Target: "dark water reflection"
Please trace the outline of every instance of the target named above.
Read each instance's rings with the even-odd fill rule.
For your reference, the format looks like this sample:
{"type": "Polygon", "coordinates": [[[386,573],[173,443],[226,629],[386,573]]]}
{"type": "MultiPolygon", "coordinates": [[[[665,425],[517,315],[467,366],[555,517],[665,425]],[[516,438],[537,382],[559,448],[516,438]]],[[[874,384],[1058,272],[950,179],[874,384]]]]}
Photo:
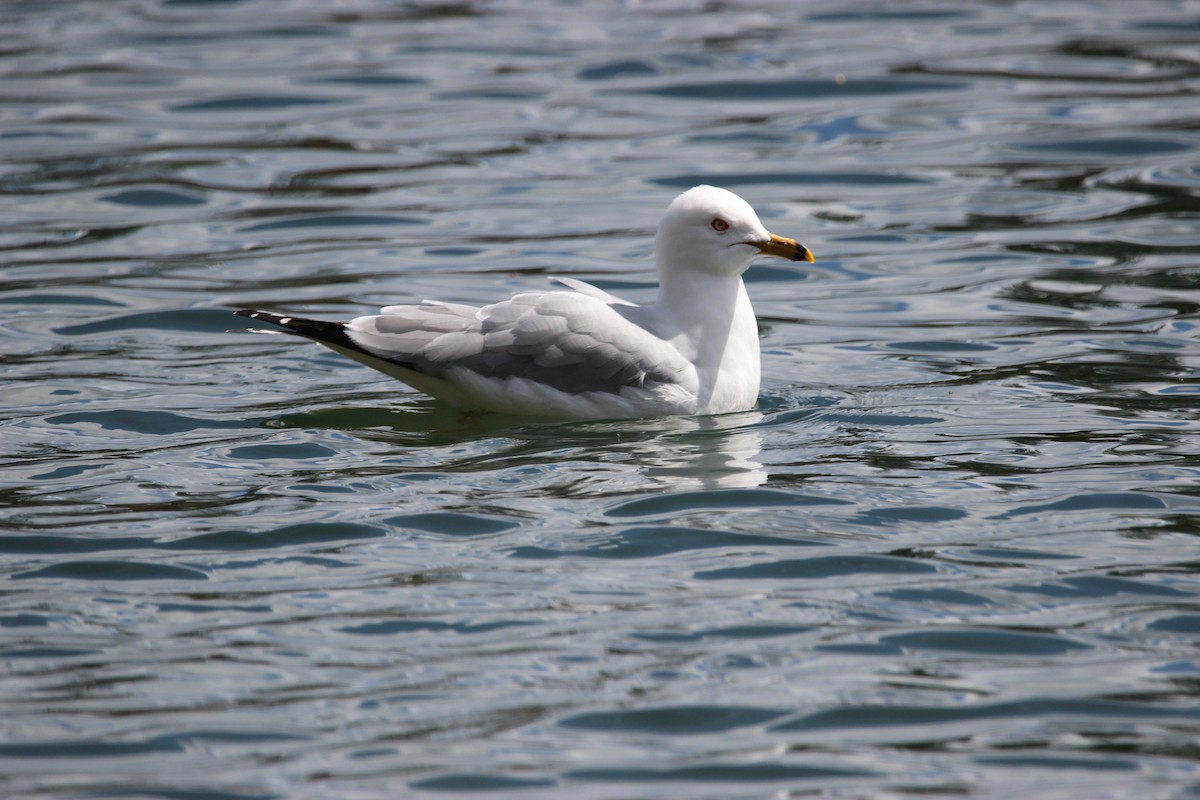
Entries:
{"type": "Polygon", "coordinates": [[[1200,209],[1200,11],[1190,3],[994,4],[369,2],[134,0],[112,3],[6,3],[0,16],[0,344],[5,371],[3,416],[0,794],[16,797],[773,797],[778,795],[1176,798],[1200,793],[1198,612],[1200,209]],[[564,273],[642,302],[652,297],[651,232],[672,194],[702,181],[744,193],[774,231],[798,235],[819,257],[804,273],[762,263],[747,275],[762,327],[765,387],[757,411],[711,419],[560,423],[460,415],[317,348],[232,334],[231,306],[279,307],[341,317],[409,297],[481,302],[564,273]]]}

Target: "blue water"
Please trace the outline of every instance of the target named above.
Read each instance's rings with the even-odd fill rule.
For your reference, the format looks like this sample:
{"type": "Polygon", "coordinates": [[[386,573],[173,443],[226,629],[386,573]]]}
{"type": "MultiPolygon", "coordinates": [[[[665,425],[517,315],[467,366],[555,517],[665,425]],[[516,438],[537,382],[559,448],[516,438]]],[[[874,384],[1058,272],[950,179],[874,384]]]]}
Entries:
{"type": "Polygon", "coordinates": [[[638,3],[125,0],[5,3],[0,52],[0,459],[0,795],[16,798],[775,798],[779,797],[1180,798],[1200,796],[1200,104],[1200,6],[1190,2],[998,3],[638,3]],[[654,297],[650,239],[660,213],[677,191],[703,181],[743,193],[773,231],[798,238],[818,256],[812,267],[760,262],[746,275],[762,327],[764,386],[756,411],[714,418],[570,423],[461,415],[315,345],[238,333],[233,307],[284,309],[337,319],[424,297],[477,304],[569,274],[642,302],[654,297]]]}

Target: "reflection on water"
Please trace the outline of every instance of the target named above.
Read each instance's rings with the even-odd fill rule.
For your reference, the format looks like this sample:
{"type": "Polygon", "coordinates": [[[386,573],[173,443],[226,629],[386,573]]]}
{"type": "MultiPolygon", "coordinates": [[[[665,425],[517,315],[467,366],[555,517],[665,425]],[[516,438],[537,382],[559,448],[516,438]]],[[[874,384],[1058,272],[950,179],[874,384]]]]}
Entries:
{"type": "MultiPolygon", "coordinates": [[[[596,446],[608,451],[607,462],[619,465],[626,481],[632,473],[650,479],[639,486],[626,485],[619,488],[622,493],[635,489],[652,490],[656,487],[673,490],[713,489],[753,487],[764,483],[769,477],[760,459],[764,438],[755,426],[762,423],[764,416],[761,412],[753,411],[716,417],[682,417],[617,424],[609,423],[594,423],[586,427],[596,446]]],[[[606,480],[603,485],[605,493],[613,493],[614,487],[606,480]]]]}
{"type": "Polygon", "coordinates": [[[548,797],[868,796],[1179,797],[1197,793],[1197,585],[1200,188],[1195,92],[1200,75],[1200,15],[1191,3],[881,5],[814,2],[620,4],[125,0],[111,3],[6,3],[0,61],[0,346],[4,363],[3,452],[0,771],[5,796],[278,798],[431,796],[548,797]],[[771,229],[795,233],[822,257],[802,272],[757,263],[746,275],[762,328],[764,391],[757,411],[720,418],[564,423],[459,414],[321,349],[235,334],[231,307],[281,307],[337,319],[424,296],[473,304],[570,274],[641,303],[653,298],[652,230],[672,194],[705,181],[746,195],[771,229]]]}
{"type": "Polygon", "coordinates": [[[698,425],[686,442],[680,444],[679,451],[663,459],[645,458],[639,460],[646,475],[661,481],[670,488],[701,488],[706,489],[755,487],[767,481],[769,475],[759,460],[764,441],[758,430],[726,427],[730,416],[747,417],[740,425],[751,425],[763,418],[757,411],[741,415],[730,415],[713,424],[714,417],[691,421],[698,425]],[[711,434],[720,430],[719,436],[711,434]]]}

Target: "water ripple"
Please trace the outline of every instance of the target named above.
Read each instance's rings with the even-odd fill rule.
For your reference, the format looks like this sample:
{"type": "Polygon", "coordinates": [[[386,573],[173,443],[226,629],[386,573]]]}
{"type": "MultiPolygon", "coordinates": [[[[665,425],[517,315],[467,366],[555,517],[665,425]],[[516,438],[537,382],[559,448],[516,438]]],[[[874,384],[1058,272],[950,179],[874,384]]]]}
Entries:
{"type": "Polygon", "coordinates": [[[356,798],[485,794],[498,797],[783,795],[1139,798],[1196,794],[1198,588],[1196,582],[1200,181],[1194,106],[1200,19],[1187,3],[979,4],[912,7],[772,0],[751,4],[350,3],[151,0],[102,4],[7,4],[1,53],[0,345],[3,364],[0,660],[6,665],[0,747],[6,795],[28,797],[356,798]],[[280,307],[341,320],[381,305],[432,298],[478,304],[570,274],[642,303],[654,299],[653,226],[673,193],[703,181],[744,193],[773,232],[797,236],[819,256],[815,265],[756,264],[745,276],[761,324],[763,390],[757,410],[721,418],[573,423],[462,415],[329,353],[293,340],[237,335],[233,307],[280,307]]]}

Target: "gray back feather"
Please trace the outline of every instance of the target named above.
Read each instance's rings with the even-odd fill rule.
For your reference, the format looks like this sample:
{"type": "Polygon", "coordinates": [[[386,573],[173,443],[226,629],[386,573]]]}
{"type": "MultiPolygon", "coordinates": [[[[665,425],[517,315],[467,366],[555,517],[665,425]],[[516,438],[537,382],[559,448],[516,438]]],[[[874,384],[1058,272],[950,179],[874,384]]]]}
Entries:
{"type": "Polygon", "coordinates": [[[370,353],[432,376],[452,380],[454,370],[463,369],[491,379],[524,378],[570,393],[594,391],[619,392],[622,387],[650,388],[654,385],[677,383],[690,365],[674,349],[655,336],[628,320],[621,311],[635,306],[610,304],[601,298],[577,292],[526,293],[484,308],[447,304],[387,307],[382,315],[354,319],[345,329],[350,338],[370,353]]]}

